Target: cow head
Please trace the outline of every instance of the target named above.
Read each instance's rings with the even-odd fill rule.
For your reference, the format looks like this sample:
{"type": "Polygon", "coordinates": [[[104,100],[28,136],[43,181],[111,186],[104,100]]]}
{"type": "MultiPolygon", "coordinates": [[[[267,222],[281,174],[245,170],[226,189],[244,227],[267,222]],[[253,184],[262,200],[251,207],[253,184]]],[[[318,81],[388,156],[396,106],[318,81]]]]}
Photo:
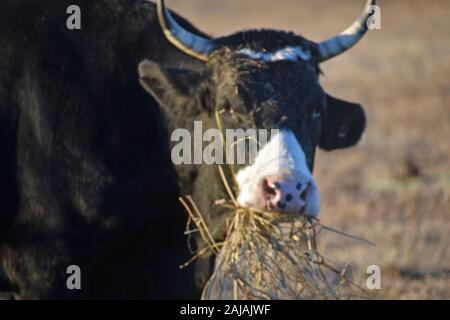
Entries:
{"type": "Polygon", "coordinates": [[[368,1],[364,13],[352,26],[336,37],[320,43],[315,43],[292,33],[270,30],[260,30],[240,32],[231,36],[212,40],[201,37],[181,28],[160,0],[157,9],[162,28],[168,40],[186,53],[207,63],[204,71],[179,70],[169,69],[150,61],[140,63],[139,70],[142,85],[157,100],[167,113],[182,118],[185,111],[212,114],[219,111],[225,128],[235,128],[280,129],[259,152],[253,164],[238,169],[236,178],[239,188],[238,202],[243,206],[261,209],[318,216],[319,211],[319,194],[312,173],[316,146],[328,150],[351,147],[359,141],[365,127],[365,114],[360,105],[339,100],[326,94],[319,83],[319,64],[343,52],[353,46],[367,30],[366,22],[370,15],[368,8],[376,1],[368,1]]]}

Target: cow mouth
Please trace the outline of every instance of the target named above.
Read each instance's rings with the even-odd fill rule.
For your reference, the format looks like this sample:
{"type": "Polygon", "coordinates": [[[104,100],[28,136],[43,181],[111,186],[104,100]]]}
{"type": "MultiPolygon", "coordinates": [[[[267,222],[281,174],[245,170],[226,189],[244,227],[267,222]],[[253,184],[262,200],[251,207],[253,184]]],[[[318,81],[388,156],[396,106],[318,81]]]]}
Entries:
{"type": "MultiPolygon", "coordinates": [[[[277,197],[277,193],[280,192],[281,188],[280,184],[276,182],[271,182],[267,179],[263,179],[261,185],[262,192],[262,196],[264,200],[264,209],[270,212],[281,214],[293,214],[287,207],[286,202],[284,202],[280,199],[275,204],[272,200],[277,197]]],[[[310,181],[298,196],[304,203],[304,204],[300,209],[295,211],[300,215],[305,215],[307,204],[307,197],[309,192],[312,187],[312,183],[310,181]]]]}

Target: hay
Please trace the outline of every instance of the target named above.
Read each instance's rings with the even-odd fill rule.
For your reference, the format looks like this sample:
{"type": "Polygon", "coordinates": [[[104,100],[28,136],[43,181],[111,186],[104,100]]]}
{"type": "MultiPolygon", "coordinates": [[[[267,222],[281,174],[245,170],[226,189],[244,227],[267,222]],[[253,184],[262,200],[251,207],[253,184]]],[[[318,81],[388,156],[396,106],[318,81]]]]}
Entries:
{"type": "Polygon", "coordinates": [[[233,212],[227,224],[227,234],[224,242],[216,243],[209,232],[203,218],[191,198],[181,199],[207,246],[200,250],[186,266],[199,256],[210,250],[216,254],[215,270],[203,290],[202,299],[233,299],[237,300],[286,299],[337,299],[366,298],[365,291],[351,280],[346,273],[346,268],[340,269],[325,258],[318,252],[316,242],[317,228],[324,230],[318,222],[303,216],[289,216],[237,207],[232,203],[225,202],[220,204],[233,212]]]}

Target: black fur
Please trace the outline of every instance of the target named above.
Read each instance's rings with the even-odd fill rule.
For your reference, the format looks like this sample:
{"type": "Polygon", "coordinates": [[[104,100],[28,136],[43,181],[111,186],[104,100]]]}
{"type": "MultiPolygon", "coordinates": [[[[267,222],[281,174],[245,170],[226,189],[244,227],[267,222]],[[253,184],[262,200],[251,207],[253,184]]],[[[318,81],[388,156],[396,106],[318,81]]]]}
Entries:
{"type": "Polygon", "coordinates": [[[149,58],[165,65],[199,69],[202,64],[188,57],[171,46],[164,38],[157,22],[154,5],[148,3],[119,0],[48,1],[16,0],[2,3],[0,9],[0,139],[1,256],[2,263],[15,289],[16,298],[180,298],[197,296],[190,269],[181,271],[177,267],[190,257],[184,236],[185,216],[178,203],[176,175],[171,164],[167,141],[168,137],[157,104],[138,84],[137,64],[143,59],[149,58]],[[82,7],[82,31],[69,31],[66,27],[66,9],[71,3],[82,7]],[[66,289],[66,267],[72,264],[80,265],[82,272],[82,291],[66,289]]]}
{"type": "MultiPolygon", "coordinates": [[[[325,149],[345,147],[355,143],[362,132],[359,111],[340,101],[339,108],[351,111],[349,115],[334,111],[318,81],[318,65],[313,61],[262,63],[235,53],[238,48],[276,50],[286,45],[307,47],[316,55],[314,44],[300,36],[273,30],[247,31],[217,40],[219,46],[207,64],[189,57],[170,45],[163,35],[158,24],[154,5],[147,2],[126,0],[46,0],[12,0],[0,4],[0,108],[0,200],[0,257],[18,298],[196,298],[211,269],[211,261],[204,257],[194,267],[179,271],[178,266],[190,257],[184,233],[186,217],[177,199],[179,195],[191,193],[210,223],[218,226],[226,213],[212,206],[214,200],[226,197],[215,166],[172,166],[168,132],[177,127],[192,129],[193,120],[203,120],[204,128],[215,127],[214,111],[222,108],[235,110],[224,114],[223,120],[225,128],[291,128],[296,134],[312,166],[314,150],[318,142],[325,149]],[[66,9],[71,3],[82,7],[82,31],[69,31],[66,27],[66,9]],[[80,265],[82,272],[82,291],[69,291],[66,287],[66,267],[72,264],[80,265]],[[345,123],[352,125],[348,141],[336,140],[336,132],[345,123]],[[312,116],[318,109],[325,116],[322,123],[313,120],[312,116]]],[[[184,20],[177,17],[183,26],[206,37],[184,20]]]]}

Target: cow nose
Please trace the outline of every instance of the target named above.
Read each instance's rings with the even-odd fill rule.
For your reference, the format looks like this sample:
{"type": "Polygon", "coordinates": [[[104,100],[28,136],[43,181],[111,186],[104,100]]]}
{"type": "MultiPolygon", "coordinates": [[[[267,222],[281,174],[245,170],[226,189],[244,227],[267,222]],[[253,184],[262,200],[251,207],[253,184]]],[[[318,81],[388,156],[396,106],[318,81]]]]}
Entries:
{"type": "Polygon", "coordinates": [[[308,202],[313,200],[312,193],[315,192],[313,182],[309,181],[304,182],[296,179],[286,179],[285,177],[275,176],[263,178],[261,186],[262,190],[262,194],[264,198],[264,208],[259,209],[296,214],[316,215],[313,213],[307,212],[308,206],[308,202]]]}

